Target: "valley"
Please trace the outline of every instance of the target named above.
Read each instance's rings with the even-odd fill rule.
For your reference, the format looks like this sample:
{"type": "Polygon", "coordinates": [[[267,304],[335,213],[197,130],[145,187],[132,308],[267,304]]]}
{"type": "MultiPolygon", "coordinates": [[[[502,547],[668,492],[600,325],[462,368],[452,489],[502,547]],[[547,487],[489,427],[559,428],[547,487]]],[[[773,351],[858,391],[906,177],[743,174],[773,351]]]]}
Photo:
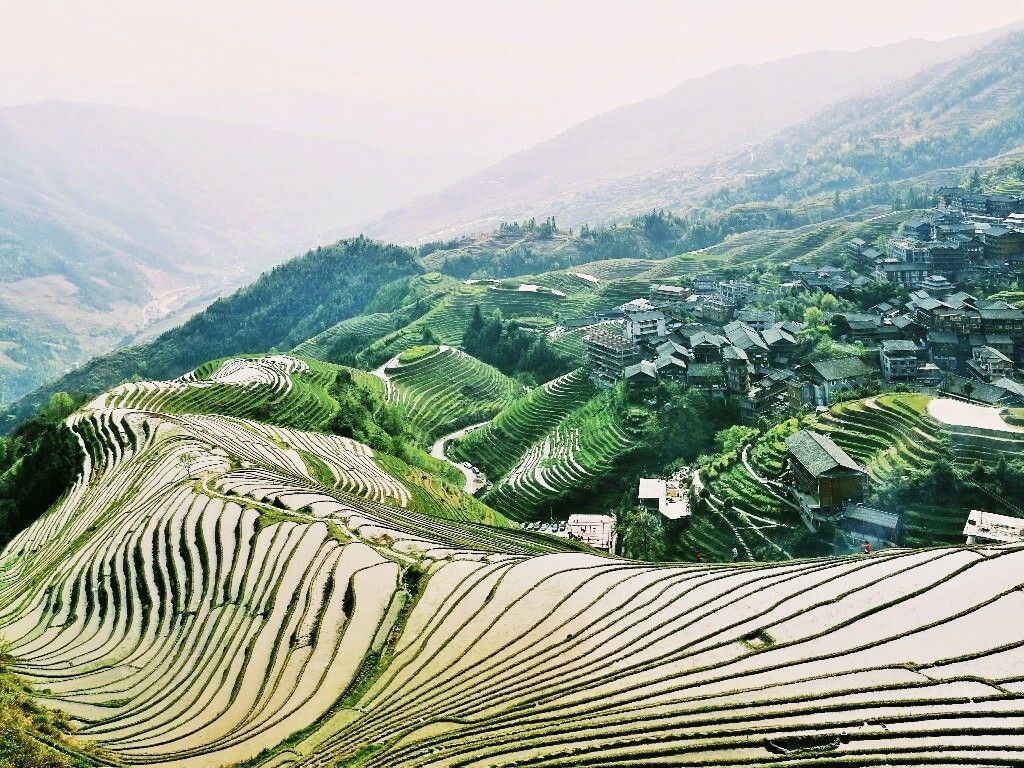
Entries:
{"type": "Polygon", "coordinates": [[[48,101],[0,108],[0,340],[15,345],[7,351],[22,367],[0,381],[0,404],[6,404],[96,356],[154,334],[164,316],[172,312],[176,325],[219,296],[233,291],[300,248],[326,240],[362,218],[395,205],[410,191],[425,191],[459,173],[460,161],[443,155],[389,152],[370,146],[263,127],[85,103],[48,101]]]}

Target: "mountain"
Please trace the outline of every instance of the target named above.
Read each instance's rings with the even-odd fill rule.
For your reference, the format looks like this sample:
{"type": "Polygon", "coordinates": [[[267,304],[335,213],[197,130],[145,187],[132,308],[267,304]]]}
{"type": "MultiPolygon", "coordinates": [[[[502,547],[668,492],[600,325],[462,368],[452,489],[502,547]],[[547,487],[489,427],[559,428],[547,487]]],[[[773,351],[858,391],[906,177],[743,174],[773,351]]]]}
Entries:
{"type": "MultiPolygon", "coordinates": [[[[478,169],[497,161],[506,154],[552,136],[559,116],[528,114],[496,95],[486,96],[482,104],[480,92],[449,83],[435,87],[410,86],[369,94],[342,94],[286,88],[205,88],[183,83],[167,83],[162,85],[112,84],[102,85],[27,67],[6,67],[0,62],[0,105],[13,105],[40,100],[44,98],[118,105],[156,113],[189,115],[214,121],[263,126],[294,134],[307,134],[357,143],[391,151],[456,155],[454,148],[478,169]]],[[[471,169],[463,164],[463,174],[471,169]]]]}
{"type": "Polygon", "coordinates": [[[917,177],[944,168],[978,164],[1018,150],[1024,145],[1024,83],[1019,75],[1024,63],[1024,37],[1018,34],[1004,37],[968,54],[932,68],[871,95],[837,103],[805,122],[787,129],[729,165],[729,172],[743,181],[736,194],[725,195],[725,202],[782,197],[793,200],[917,177]]]}
{"type": "MultiPolygon", "coordinates": [[[[22,764],[59,768],[127,764],[155,766],[510,766],[659,765],[683,756],[703,765],[843,765],[1020,764],[1024,750],[1007,738],[1006,718],[1024,718],[1015,669],[1020,591],[1024,546],[960,545],[964,520],[983,490],[1019,515],[1024,433],[1003,410],[911,392],[880,392],[754,428],[736,424],[736,403],[680,384],[599,389],[578,369],[528,388],[510,373],[509,339],[527,336],[580,364],[585,328],[564,332],[554,323],[647,294],[648,286],[710,269],[778,286],[795,258],[813,265],[835,260],[852,237],[875,241],[899,225],[898,211],[857,215],[787,230],[746,232],[702,251],[660,257],[648,238],[684,221],[659,214],[607,230],[653,257],[575,261],[602,250],[551,226],[509,227],[489,240],[437,250],[385,245],[362,237],[319,248],[274,269],[150,344],[100,357],[59,383],[92,388],[86,400],[57,394],[0,442],[0,632],[6,644],[0,679],[0,720],[22,764]],[[792,481],[784,440],[802,428],[829,435],[870,472],[872,488],[906,524],[906,545],[866,555],[818,557],[851,543],[834,525],[809,528],[783,486],[792,481]],[[481,256],[485,247],[536,250],[572,266],[516,280],[464,281],[426,269],[481,256]],[[634,506],[638,477],[662,476],[689,466],[688,519],[671,522],[634,506]],[[569,512],[609,512],[617,504],[623,559],[558,534],[569,512]],[[331,359],[340,350],[361,367],[331,359]]],[[[837,297],[803,290],[771,304],[790,321],[837,297]]],[[[798,345],[839,347],[810,325],[798,345]]]]}
{"type": "Polygon", "coordinates": [[[172,311],[235,287],[299,247],[327,240],[330,233],[446,181],[466,169],[465,158],[452,155],[403,155],[363,145],[260,127],[165,115],[102,105],[48,102],[0,109],[0,329],[0,402],[7,401],[95,354],[106,351],[172,311]]]}
{"type": "MultiPolygon", "coordinates": [[[[90,395],[133,377],[174,377],[212,356],[265,351],[275,347],[288,348],[355,314],[359,314],[384,285],[422,272],[411,249],[383,245],[360,238],[317,249],[268,271],[252,284],[212,303],[209,307],[150,342],[103,354],[59,378],[63,390],[90,395]]],[[[12,408],[23,417],[45,404],[53,385],[46,385],[17,400],[12,408]]]]}
{"type": "Polygon", "coordinates": [[[938,42],[914,40],[856,52],[815,52],[758,65],[735,66],[687,82],[659,97],[617,109],[575,126],[548,141],[512,155],[492,167],[368,222],[362,229],[369,234],[401,242],[443,239],[456,234],[489,230],[504,222],[553,215],[563,224],[593,223],[649,211],[667,204],[662,192],[645,180],[669,170],[675,175],[708,184],[701,170],[705,163],[766,140],[786,127],[807,119],[828,105],[874,89],[981,46],[1002,34],[995,31],[938,42]]]}

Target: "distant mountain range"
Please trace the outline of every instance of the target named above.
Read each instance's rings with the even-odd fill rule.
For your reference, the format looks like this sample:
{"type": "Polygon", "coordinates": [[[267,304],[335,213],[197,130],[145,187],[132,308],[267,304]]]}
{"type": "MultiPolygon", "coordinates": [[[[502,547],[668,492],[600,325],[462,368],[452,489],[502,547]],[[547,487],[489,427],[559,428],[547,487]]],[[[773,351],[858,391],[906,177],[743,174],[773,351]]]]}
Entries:
{"type": "Polygon", "coordinates": [[[830,105],[865,94],[977,49],[1007,33],[1003,30],[937,42],[914,40],[856,52],[815,52],[763,64],[731,67],[687,82],[662,96],[614,110],[577,125],[548,141],[514,154],[488,169],[369,221],[362,229],[370,235],[398,241],[428,241],[492,229],[501,222],[553,215],[563,224],[598,223],[680,203],[679,189],[703,191],[735,180],[730,176],[708,176],[708,164],[763,143],[784,129],[807,120],[830,105]]]}
{"type": "Polygon", "coordinates": [[[131,336],[165,314],[237,286],[305,246],[330,240],[363,218],[447,181],[467,170],[466,159],[455,155],[403,155],[362,145],[259,127],[158,114],[109,106],[54,101],[0,109],[0,353],[0,402],[11,398],[131,336]]]}
{"type": "Polygon", "coordinates": [[[986,160],[1024,143],[1020,73],[1024,68],[1024,42],[1006,30],[941,42],[912,41],[855,53],[814,53],[757,66],[734,67],[684,84],[662,97],[609,112],[434,194],[422,195],[464,174],[473,160],[457,155],[405,155],[311,135],[105,106],[50,101],[0,111],[0,404],[9,402],[104,351],[153,338],[285,256],[360,228],[370,235],[398,242],[448,241],[465,233],[492,231],[501,222],[555,216],[562,231],[555,240],[523,245],[513,236],[481,246],[478,239],[448,243],[426,261],[458,276],[487,274],[489,259],[502,260],[502,274],[523,274],[574,262],[596,248],[602,255],[633,258],[708,245],[733,232],[810,223],[891,199],[876,187],[986,160]],[[660,208],[680,210],[707,205],[709,213],[675,227],[661,239],[612,228],[583,243],[564,230],[582,223],[619,221],[660,208]]]}

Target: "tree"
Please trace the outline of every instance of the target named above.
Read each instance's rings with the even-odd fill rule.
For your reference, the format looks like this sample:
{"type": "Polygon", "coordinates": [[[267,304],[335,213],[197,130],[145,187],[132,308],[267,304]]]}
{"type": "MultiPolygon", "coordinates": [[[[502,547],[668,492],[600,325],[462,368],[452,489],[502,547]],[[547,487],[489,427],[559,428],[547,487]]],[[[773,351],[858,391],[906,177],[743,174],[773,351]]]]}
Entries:
{"type": "Polygon", "coordinates": [[[821,324],[823,316],[822,309],[816,306],[809,306],[804,310],[803,317],[803,321],[811,328],[815,328],[821,324]]]}
{"type": "Polygon", "coordinates": [[[179,455],[179,462],[185,469],[190,480],[192,477],[192,467],[198,459],[197,453],[187,451],[179,455]]]}
{"type": "Polygon", "coordinates": [[[474,305],[470,321],[464,334],[463,347],[469,349],[476,347],[484,325],[484,320],[480,304],[474,305]]]}
{"type": "Polygon", "coordinates": [[[619,514],[619,530],[622,536],[622,548],[624,556],[635,559],[650,561],[660,561],[664,556],[666,545],[665,534],[661,519],[642,507],[630,507],[619,514]]]}
{"type": "Polygon", "coordinates": [[[756,432],[753,428],[741,425],[734,425],[719,431],[715,436],[715,445],[718,453],[731,453],[738,450],[756,436],[756,432]]]}
{"type": "Polygon", "coordinates": [[[77,408],[77,403],[65,394],[59,392],[36,416],[20,425],[9,438],[0,438],[0,547],[33,522],[64,495],[73,485],[81,472],[83,459],[82,446],[63,421],[77,408]]]}
{"type": "Polygon", "coordinates": [[[77,409],[77,404],[73,398],[67,392],[56,392],[51,396],[47,405],[41,414],[43,418],[54,422],[63,421],[77,409]]]}

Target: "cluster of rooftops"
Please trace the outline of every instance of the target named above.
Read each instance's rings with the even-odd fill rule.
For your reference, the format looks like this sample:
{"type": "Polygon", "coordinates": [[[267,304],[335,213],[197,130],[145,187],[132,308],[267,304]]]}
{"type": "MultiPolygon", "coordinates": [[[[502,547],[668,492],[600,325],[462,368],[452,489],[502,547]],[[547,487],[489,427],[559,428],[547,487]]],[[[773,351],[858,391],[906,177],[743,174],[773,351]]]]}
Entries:
{"type": "Polygon", "coordinates": [[[585,336],[588,370],[598,384],[606,386],[623,379],[631,387],[649,386],[663,379],[682,382],[713,394],[739,398],[745,421],[802,407],[827,404],[833,391],[858,387],[870,380],[877,372],[855,355],[803,363],[796,358],[804,323],[782,320],[771,310],[749,309],[737,314],[737,318],[721,325],[683,322],[675,319],[646,299],[637,299],[623,305],[585,336]]]}

